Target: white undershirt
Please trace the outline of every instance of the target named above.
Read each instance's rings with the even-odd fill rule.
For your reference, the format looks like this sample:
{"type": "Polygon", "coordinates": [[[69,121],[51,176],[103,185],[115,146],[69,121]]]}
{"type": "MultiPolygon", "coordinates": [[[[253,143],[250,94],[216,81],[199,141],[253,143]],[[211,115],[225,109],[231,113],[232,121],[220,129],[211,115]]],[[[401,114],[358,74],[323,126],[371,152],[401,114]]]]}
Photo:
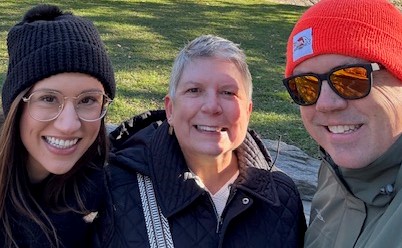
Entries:
{"type": "Polygon", "coordinates": [[[205,186],[201,180],[195,173],[191,172],[192,174],[192,178],[196,181],[199,186],[207,191],[210,195],[212,199],[219,218],[220,218],[221,215],[228,199],[230,192],[230,187],[234,182],[237,178],[239,174],[239,170],[214,194],[212,194],[205,186]]]}
{"type": "Polygon", "coordinates": [[[219,219],[221,215],[228,199],[230,192],[230,188],[234,181],[235,181],[239,174],[239,171],[237,171],[229,181],[227,181],[225,185],[224,185],[214,194],[212,194],[206,189],[209,193],[211,196],[215,206],[217,213],[219,217],[219,219]]]}

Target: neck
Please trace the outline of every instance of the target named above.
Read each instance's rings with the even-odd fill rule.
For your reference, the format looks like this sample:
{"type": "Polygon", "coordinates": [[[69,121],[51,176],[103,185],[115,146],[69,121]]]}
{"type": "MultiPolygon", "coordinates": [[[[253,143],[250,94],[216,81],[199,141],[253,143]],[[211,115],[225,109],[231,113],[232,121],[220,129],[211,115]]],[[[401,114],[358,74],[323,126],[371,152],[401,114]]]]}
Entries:
{"type": "Polygon", "coordinates": [[[238,162],[237,157],[234,152],[230,152],[225,156],[219,157],[215,157],[211,159],[207,159],[203,158],[196,160],[192,159],[191,162],[187,162],[189,169],[199,177],[210,193],[214,194],[228,181],[233,177],[238,170],[238,162]]]}

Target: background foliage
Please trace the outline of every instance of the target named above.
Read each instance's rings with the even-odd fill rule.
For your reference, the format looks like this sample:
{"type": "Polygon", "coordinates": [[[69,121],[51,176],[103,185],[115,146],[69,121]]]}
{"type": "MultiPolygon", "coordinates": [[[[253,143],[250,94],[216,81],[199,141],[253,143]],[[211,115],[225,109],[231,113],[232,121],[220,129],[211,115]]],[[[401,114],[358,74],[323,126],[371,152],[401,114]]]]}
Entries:
{"type": "MultiPolygon", "coordinates": [[[[46,3],[57,3],[62,9],[71,11],[77,15],[86,17],[92,20],[98,28],[110,54],[115,70],[117,82],[117,95],[107,117],[108,123],[118,123],[132,116],[150,109],[163,108],[163,98],[167,91],[167,84],[172,63],[179,50],[189,41],[202,34],[215,34],[239,43],[246,52],[254,83],[254,110],[250,126],[264,138],[271,139],[280,139],[286,143],[296,145],[315,157],[317,147],[305,131],[300,120],[298,107],[292,103],[281,82],[284,70],[286,42],[293,26],[299,16],[307,8],[261,0],[216,0],[189,0],[185,1],[175,0],[110,0],[82,1],[66,0],[64,1],[46,1],[46,3]]],[[[0,80],[2,85],[6,74],[7,64],[6,38],[8,30],[19,21],[27,10],[34,5],[45,1],[2,0],[0,11],[0,80]]]]}

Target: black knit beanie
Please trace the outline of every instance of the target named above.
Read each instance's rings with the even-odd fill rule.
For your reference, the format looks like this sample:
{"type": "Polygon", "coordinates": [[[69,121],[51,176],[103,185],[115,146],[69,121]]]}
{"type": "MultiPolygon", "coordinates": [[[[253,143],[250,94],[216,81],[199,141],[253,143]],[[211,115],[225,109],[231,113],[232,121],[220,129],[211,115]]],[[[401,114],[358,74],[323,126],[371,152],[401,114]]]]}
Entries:
{"type": "Polygon", "coordinates": [[[21,22],[12,27],[8,34],[7,42],[9,58],[8,72],[2,90],[2,105],[5,116],[9,112],[11,104],[18,94],[25,89],[32,86],[37,82],[53,75],[65,72],[77,72],[90,75],[98,79],[103,85],[108,96],[113,99],[115,95],[115,82],[113,68],[103,43],[97,30],[91,21],[75,16],[70,13],[63,13],[57,6],[49,5],[38,5],[27,12],[21,22]]]}

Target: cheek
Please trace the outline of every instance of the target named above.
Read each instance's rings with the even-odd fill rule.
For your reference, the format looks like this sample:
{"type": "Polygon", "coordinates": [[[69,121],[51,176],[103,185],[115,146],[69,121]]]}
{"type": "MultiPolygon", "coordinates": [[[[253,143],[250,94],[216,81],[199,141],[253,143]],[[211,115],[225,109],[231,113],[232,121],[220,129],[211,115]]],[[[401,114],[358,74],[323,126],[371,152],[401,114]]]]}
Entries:
{"type": "Polygon", "coordinates": [[[250,119],[252,111],[252,105],[248,104],[244,104],[246,105],[240,107],[243,109],[239,110],[243,113],[241,114],[243,119],[244,119],[245,125],[248,126],[250,119]]]}
{"type": "Polygon", "coordinates": [[[252,108],[251,107],[249,103],[244,101],[230,101],[226,102],[224,101],[221,103],[222,107],[222,111],[228,115],[230,115],[232,119],[247,119],[247,121],[250,117],[252,108]]]}
{"type": "Polygon", "coordinates": [[[373,114],[373,119],[381,119],[381,122],[385,123],[389,123],[390,127],[386,127],[392,131],[394,135],[400,135],[402,131],[402,98],[400,97],[402,94],[402,87],[383,87],[381,88],[376,88],[373,94],[371,101],[377,104],[372,104],[371,110],[373,114]],[[383,116],[379,116],[381,112],[383,116]],[[387,121],[383,120],[389,120],[387,121]]]}
{"type": "Polygon", "coordinates": [[[182,124],[185,120],[189,119],[193,116],[199,111],[200,107],[197,101],[184,101],[180,99],[177,99],[171,106],[171,123],[176,126],[182,124]]]}
{"type": "Polygon", "coordinates": [[[31,118],[25,109],[22,112],[21,118],[19,124],[19,128],[22,141],[25,145],[27,141],[28,143],[28,139],[32,132],[32,130],[36,128],[37,127],[37,123],[31,118]]]}
{"type": "Polygon", "coordinates": [[[232,102],[231,107],[227,106],[226,110],[224,106],[223,112],[228,122],[233,124],[236,129],[236,132],[237,136],[235,137],[240,137],[243,139],[246,135],[249,124],[251,113],[251,108],[249,104],[247,103],[242,103],[234,104],[232,102]]]}
{"type": "Polygon", "coordinates": [[[93,122],[84,123],[87,125],[85,129],[87,130],[86,133],[92,137],[92,141],[94,141],[98,135],[100,130],[101,123],[100,121],[98,122],[91,123],[93,122]]]}
{"type": "Polygon", "coordinates": [[[320,139],[319,131],[320,132],[323,130],[316,128],[318,127],[314,125],[314,118],[315,112],[316,112],[314,107],[315,105],[311,106],[301,106],[300,109],[300,116],[303,124],[306,130],[316,141],[320,139]]]}
{"type": "Polygon", "coordinates": [[[304,106],[299,108],[300,114],[302,120],[304,125],[307,126],[311,120],[314,113],[314,109],[311,109],[311,107],[304,106]]]}

